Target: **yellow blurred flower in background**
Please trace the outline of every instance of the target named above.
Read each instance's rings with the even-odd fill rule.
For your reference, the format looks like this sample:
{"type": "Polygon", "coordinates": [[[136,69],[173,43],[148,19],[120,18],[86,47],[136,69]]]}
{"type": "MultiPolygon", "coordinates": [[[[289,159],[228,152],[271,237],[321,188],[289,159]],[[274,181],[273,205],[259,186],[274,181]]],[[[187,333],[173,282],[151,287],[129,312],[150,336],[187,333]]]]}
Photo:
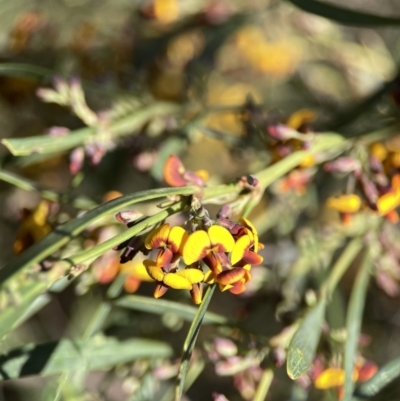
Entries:
{"type": "Polygon", "coordinates": [[[301,58],[301,48],[291,39],[283,39],[273,42],[268,41],[263,32],[259,29],[255,27],[245,27],[236,34],[236,44],[239,50],[252,68],[257,71],[271,76],[275,78],[282,78],[293,73],[298,65],[301,58]]]}
{"type": "Polygon", "coordinates": [[[177,0],[155,0],[153,4],[154,8],[154,15],[156,19],[160,22],[165,23],[170,23],[174,21],[178,18],[180,9],[179,10],[179,5],[177,0]]]}
{"type": "Polygon", "coordinates": [[[19,254],[48,234],[51,230],[50,224],[48,224],[47,219],[50,207],[49,202],[42,200],[34,210],[30,210],[24,209],[21,224],[16,237],[13,248],[15,254],[19,254]]]}

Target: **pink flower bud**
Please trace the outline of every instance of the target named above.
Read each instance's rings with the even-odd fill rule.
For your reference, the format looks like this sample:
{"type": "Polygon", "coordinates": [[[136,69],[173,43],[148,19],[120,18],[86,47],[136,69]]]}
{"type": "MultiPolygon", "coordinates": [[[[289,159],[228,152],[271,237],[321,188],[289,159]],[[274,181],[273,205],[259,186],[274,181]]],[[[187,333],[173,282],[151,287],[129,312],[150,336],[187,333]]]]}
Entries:
{"type": "Polygon", "coordinates": [[[336,173],[347,173],[351,172],[360,171],[361,169],[361,164],[358,160],[351,157],[342,157],[333,161],[325,163],[324,166],[325,171],[336,173]]]}
{"type": "Polygon", "coordinates": [[[143,214],[136,210],[131,210],[129,211],[125,211],[117,213],[115,217],[120,222],[126,224],[133,222],[137,220],[143,216],[143,214]]]}
{"type": "Polygon", "coordinates": [[[216,351],[220,356],[225,357],[231,357],[237,354],[238,349],[237,348],[236,344],[231,340],[227,338],[216,338],[214,341],[214,346],[216,351]]]}

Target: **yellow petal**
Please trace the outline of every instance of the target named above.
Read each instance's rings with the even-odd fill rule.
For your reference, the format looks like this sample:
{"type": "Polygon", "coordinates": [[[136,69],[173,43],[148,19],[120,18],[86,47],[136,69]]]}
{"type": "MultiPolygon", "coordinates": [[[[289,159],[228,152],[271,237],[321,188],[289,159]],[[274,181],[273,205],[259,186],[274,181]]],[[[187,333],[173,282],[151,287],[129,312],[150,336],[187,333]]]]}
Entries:
{"type": "Polygon", "coordinates": [[[234,285],[227,284],[229,285],[225,285],[219,284],[220,291],[223,292],[224,292],[234,287],[232,286],[234,285]]]}
{"type": "Polygon", "coordinates": [[[194,268],[187,268],[189,269],[182,270],[176,273],[177,274],[183,277],[187,280],[192,284],[199,283],[203,281],[204,277],[204,275],[202,271],[198,269],[194,268]]]}
{"type": "Polygon", "coordinates": [[[168,238],[170,230],[170,225],[167,223],[168,224],[164,224],[158,228],[149,233],[145,240],[145,247],[148,249],[154,249],[162,247],[166,245],[168,238]]]}
{"type": "Polygon", "coordinates": [[[319,374],[315,381],[315,387],[318,389],[328,389],[333,387],[337,387],[343,385],[344,383],[345,374],[343,369],[335,368],[328,368],[319,374]]]}
{"type": "Polygon", "coordinates": [[[360,210],[361,204],[361,199],[357,195],[353,194],[344,195],[334,198],[332,197],[327,199],[327,207],[338,211],[344,213],[355,213],[360,210]]]}
{"type": "Polygon", "coordinates": [[[164,273],[161,267],[157,266],[154,261],[150,260],[144,260],[143,263],[145,267],[148,274],[153,280],[161,282],[163,280],[164,274],[164,273]]]}
{"type": "Polygon", "coordinates": [[[316,114],[314,111],[307,109],[300,109],[291,115],[286,123],[286,125],[290,126],[291,128],[298,129],[304,124],[307,124],[313,122],[316,118],[316,114]]]}
{"type": "Polygon", "coordinates": [[[385,194],[380,197],[379,198],[377,202],[377,208],[380,215],[383,216],[395,209],[400,205],[400,191],[396,191],[394,192],[390,192],[385,194]]]}
{"type": "Polygon", "coordinates": [[[195,262],[200,260],[206,256],[211,246],[210,239],[206,232],[204,230],[196,231],[189,236],[183,248],[183,252],[182,253],[184,261],[186,265],[190,265],[195,262]]]}
{"type": "Polygon", "coordinates": [[[210,176],[208,171],[201,169],[203,170],[199,170],[195,171],[195,174],[200,177],[203,181],[207,181],[209,179],[209,175],[210,176]]]}
{"type": "MultiPolygon", "coordinates": [[[[315,381],[315,387],[319,389],[329,389],[329,388],[342,386],[344,384],[345,374],[343,369],[337,368],[328,368],[319,374],[315,381]]],[[[352,377],[352,381],[356,381],[358,377],[358,373],[356,369],[354,369],[352,377]]]]}
{"type": "Polygon", "coordinates": [[[371,154],[377,158],[381,162],[385,160],[387,156],[388,152],[388,151],[384,145],[380,142],[376,142],[372,144],[371,143],[370,150],[371,154]]]}
{"type": "Polygon", "coordinates": [[[242,259],[246,250],[250,247],[251,243],[251,238],[247,235],[243,235],[237,240],[230,256],[232,266],[233,265],[234,265],[242,259]]]}
{"type": "Polygon", "coordinates": [[[207,271],[209,272],[205,273],[204,278],[204,282],[208,284],[214,284],[215,282],[215,274],[211,271],[207,271]]]}
{"type": "Polygon", "coordinates": [[[253,235],[254,247],[254,251],[257,252],[258,252],[259,248],[258,233],[256,229],[252,223],[247,219],[243,217],[240,220],[240,221],[244,226],[250,230],[253,235]]]}
{"type": "Polygon", "coordinates": [[[137,262],[139,261],[130,261],[120,266],[122,267],[121,268],[121,272],[122,272],[137,279],[141,281],[151,281],[153,280],[149,275],[143,261],[137,262]]]}
{"type": "Polygon", "coordinates": [[[175,226],[170,230],[168,238],[168,242],[171,246],[171,248],[172,252],[177,253],[182,253],[183,248],[188,238],[188,233],[181,227],[179,226],[175,226]]]}
{"type": "Polygon", "coordinates": [[[174,289],[184,289],[191,290],[192,288],[192,284],[185,278],[175,273],[168,273],[164,275],[163,283],[166,285],[174,289]]]}
{"type": "Polygon", "coordinates": [[[208,230],[208,235],[210,239],[212,247],[218,245],[222,247],[221,252],[231,252],[234,247],[235,242],[232,236],[229,231],[225,228],[217,225],[212,225],[208,230]]]}

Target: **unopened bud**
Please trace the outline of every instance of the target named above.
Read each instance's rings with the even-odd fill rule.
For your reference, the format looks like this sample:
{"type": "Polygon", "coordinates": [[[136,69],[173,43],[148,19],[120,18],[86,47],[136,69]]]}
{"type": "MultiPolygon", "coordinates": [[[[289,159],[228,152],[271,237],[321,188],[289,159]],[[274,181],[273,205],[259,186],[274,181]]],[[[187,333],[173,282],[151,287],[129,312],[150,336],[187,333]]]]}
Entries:
{"type": "Polygon", "coordinates": [[[47,132],[48,132],[49,135],[55,137],[60,137],[68,135],[70,131],[68,128],[64,127],[63,127],[53,126],[55,127],[50,127],[47,132]]]}
{"type": "Polygon", "coordinates": [[[236,344],[231,340],[227,338],[217,338],[215,339],[214,340],[214,347],[217,353],[221,356],[227,358],[227,357],[231,357],[236,355],[238,351],[236,344]]]}
{"type": "Polygon", "coordinates": [[[228,219],[232,213],[232,207],[230,204],[227,204],[223,205],[217,214],[217,219],[228,219]]]}
{"type": "Polygon", "coordinates": [[[71,152],[70,159],[70,163],[69,167],[71,175],[76,175],[81,169],[83,165],[85,154],[83,147],[79,147],[75,149],[71,152]]]}
{"type": "Polygon", "coordinates": [[[361,164],[358,160],[351,157],[342,157],[333,161],[325,163],[324,166],[325,171],[336,173],[347,173],[351,172],[360,171],[361,169],[361,164]]]}
{"type": "Polygon", "coordinates": [[[363,190],[365,196],[367,200],[369,205],[372,209],[376,210],[376,203],[379,197],[379,194],[376,185],[369,179],[365,176],[363,174],[360,178],[360,180],[363,190]]]}
{"type": "Polygon", "coordinates": [[[213,401],[229,401],[223,394],[215,393],[216,392],[212,393],[213,401]]]}
{"type": "Polygon", "coordinates": [[[139,218],[143,217],[143,214],[136,210],[131,210],[129,211],[125,211],[117,213],[115,217],[120,222],[126,224],[137,221],[139,218]]]}

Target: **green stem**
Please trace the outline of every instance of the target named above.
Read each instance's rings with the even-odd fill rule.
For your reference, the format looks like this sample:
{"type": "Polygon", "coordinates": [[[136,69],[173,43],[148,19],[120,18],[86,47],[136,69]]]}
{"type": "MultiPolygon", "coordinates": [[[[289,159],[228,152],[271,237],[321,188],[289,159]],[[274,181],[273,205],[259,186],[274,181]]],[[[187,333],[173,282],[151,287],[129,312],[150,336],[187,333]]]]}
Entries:
{"type": "MultiPolygon", "coordinates": [[[[69,150],[85,144],[92,136],[96,135],[98,127],[86,127],[74,131],[65,136],[59,137],[55,141],[55,138],[48,135],[44,135],[26,138],[19,138],[3,139],[2,142],[14,156],[26,156],[36,152],[41,154],[52,153],[69,150]]],[[[162,102],[158,102],[140,109],[129,115],[111,122],[108,128],[111,137],[115,138],[133,134],[138,129],[150,119],[160,115],[165,115],[177,113],[180,109],[178,105],[172,103],[162,102]]]]}
{"type": "Polygon", "coordinates": [[[190,359],[197,339],[204,316],[205,315],[213,294],[215,290],[215,285],[210,285],[207,290],[195,316],[192,323],[184,343],[183,348],[181,364],[179,368],[176,387],[175,392],[175,401],[180,401],[182,396],[186,377],[189,366],[190,359]]]}
{"type": "Polygon", "coordinates": [[[346,271],[350,264],[355,258],[361,250],[363,243],[362,238],[356,237],[348,244],[334,265],[329,275],[322,285],[320,289],[321,297],[326,300],[331,297],[338,283],[343,275],[346,271]]]}
{"type": "Polygon", "coordinates": [[[361,327],[364,308],[370,273],[371,260],[371,256],[368,248],[367,248],[362,262],[354,283],[350,298],[346,321],[347,334],[347,338],[345,346],[344,365],[345,376],[343,401],[351,401],[354,389],[353,372],[361,327]]]}
{"type": "MultiPolygon", "coordinates": [[[[43,188],[35,182],[10,172],[4,170],[0,170],[0,180],[4,181],[21,189],[27,191],[38,191],[42,198],[54,202],[60,202],[63,195],[54,191],[43,188]]],[[[97,206],[97,204],[88,199],[82,198],[77,198],[72,200],[72,204],[75,208],[83,210],[89,210],[97,206]]]]}

